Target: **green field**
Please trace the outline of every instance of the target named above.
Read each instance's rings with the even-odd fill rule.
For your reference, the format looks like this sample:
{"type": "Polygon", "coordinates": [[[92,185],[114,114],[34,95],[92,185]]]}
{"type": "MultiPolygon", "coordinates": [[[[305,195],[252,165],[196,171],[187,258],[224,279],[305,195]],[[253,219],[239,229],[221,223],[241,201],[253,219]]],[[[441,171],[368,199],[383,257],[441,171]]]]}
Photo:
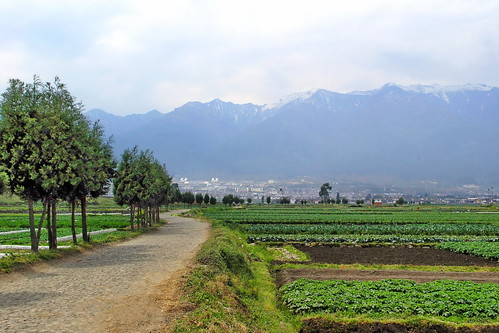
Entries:
{"type": "MultiPolygon", "coordinates": [[[[414,206],[396,207],[345,207],[316,205],[298,206],[276,206],[254,205],[240,208],[210,208],[197,211],[203,216],[216,221],[221,226],[246,241],[251,256],[258,257],[267,262],[269,271],[292,268],[294,264],[273,264],[273,260],[283,260],[282,253],[274,247],[292,248],[292,244],[305,244],[310,245],[325,243],[337,246],[381,246],[394,245],[411,247],[420,244],[430,247],[483,257],[494,261],[499,261],[499,214],[495,207],[414,206]]],[[[366,320],[381,323],[395,322],[399,324],[426,327],[435,323],[456,327],[460,325],[491,325],[493,331],[499,324],[499,288],[497,284],[447,280],[418,283],[411,280],[353,281],[334,280],[319,281],[302,279],[283,285],[276,293],[283,305],[304,323],[311,318],[323,318],[345,324],[354,322],[364,325],[366,320]]],[[[438,271],[490,271],[492,275],[497,273],[497,269],[491,266],[458,267],[433,266],[401,265],[387,266],[380,264],[380,269],[387,270],[394,269],[438,271]]],[[[376,269],[376,265],[369,266],[353,265],[311,264],[313,269],[376,269]]],[[[307,269],[307,262],[300,261],[299,270],[307,269]]],[[[256,281],[252,284],[264,283],[268,281],[256,281]]]]}
{"type": "Polygon", "coordinates": [[[471,319],[476,321],[499,320],[499,285],[490,283],[484,284],[462,281],[441,280],[417,284],[409,280],[353,281],[330,280],[326,281],[317,281],[301,279],[284,286],[281,289],[284,304],[297,314],[322,312],[331,313],[341,312],[354,314],[423,315],[443,317],[455,317],[471,319]]]}

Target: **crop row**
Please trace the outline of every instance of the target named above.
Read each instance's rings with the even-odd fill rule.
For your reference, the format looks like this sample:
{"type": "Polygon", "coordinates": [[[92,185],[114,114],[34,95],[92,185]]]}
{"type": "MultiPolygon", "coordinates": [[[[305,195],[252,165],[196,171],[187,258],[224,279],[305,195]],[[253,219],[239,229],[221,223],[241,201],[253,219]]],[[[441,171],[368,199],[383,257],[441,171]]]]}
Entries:
{"type": "Polygon", "coordinates": [[[443,243],[437,244],[437,248],[465,254],[469,254],[484,257],[488,259],[495,260],[499,261],[499,242],[449,242],[447,243],[443,243]]]}
{"type": "Polygon", "coordinates": [[[310,243],[314,242],[319,243],[429,243],[452,242],[499,242],[499,236],[474,236],[462,235],[458,236],[448,235],[386,235],[366,234],[336,235],[288,234],[283,235],[273,234],[255,235],[249,234],[247,238],[248,243],[271,242],[289,242],[310,243]]]}
{"type": "MultiPolygon", "coordinates": [[[[123,228],[129,225],[129,216],[119,214],[115,215],[107,215],[89,214],[87,217],[87,224],[94,230],[110,228],[123,228]]],[[[28,214],[0,214],[0,227],[3,231],[7,231],[7,229],[25,229],[29,228],[28,214]]],[[[58,227],[71,227],[71,217],[68,215],[59,215],[57,218],[58,227]]],[[[76,216],[76,224],[81,224],[81,216],[76,216]]],[[[38,214],[35,218],[36,224],[38,224],[40,216],[38,214]]]]}
{"type": "Polygon", "coordinates": [[[237,224],[237,227],[247,233],[252,234],[319,234],[323,235],[340,234],[363,234],[408,235],[464,235],[499,236],[499,226],[484,224],[381,224],[253,224],[245,225],[237,224]]]}
{"type": "Polygon", "coordinates": [[[498,320],[499,312],[499,284],[481,284],[464,281],[441,280],[418,284],[409,280],[353,281],[332,280],[324,281],[317,281],[301,279],[281,287],[283,303],[295,313],[314,313],[321,312],[332,313],[339,312],[363,314],[424,315],[442,317],[452,317],[486,319],[498,320]]]}
{"type": "MultiPolygon", "coordinates": [[[[4,235],[0,235],[0,245],[30,245],[30,232],[22,232],[24,233],[19,233],[4,235]]],[[[58,232],[57,236],[60,237],[67,236],[71,235],[71,228],[58,228],[58,232]]],[[[44,228],[41,233],[40,241],[42,246],[46,243],[48,238],[47,232],[44,228]]],[[[81,229],[77,228],[77,233],[81,233],[81,229]]]]}
{"type": "Polygon", "coordinates": [[[461,213],[455,213],[449,212],[443,213],[421,212],[403,212],[391,214],[359,213],[350,212],[348,213],[340,213],[333,211],[327,213],[315,213],[309,214],[302,211],[287,213],[269,211],[265,212],[253,212],[250,210],[207,210],[204,214],[208,217],[226,222],[230,222],[250,224],[254,223],[258,224],[269,223],[285,223],[289,224],[294,223],[300,224],[311,223],[392,223],[400,224],[423,223],[479,224],[492,224],[499,225],[499,214],[461,213]]]}

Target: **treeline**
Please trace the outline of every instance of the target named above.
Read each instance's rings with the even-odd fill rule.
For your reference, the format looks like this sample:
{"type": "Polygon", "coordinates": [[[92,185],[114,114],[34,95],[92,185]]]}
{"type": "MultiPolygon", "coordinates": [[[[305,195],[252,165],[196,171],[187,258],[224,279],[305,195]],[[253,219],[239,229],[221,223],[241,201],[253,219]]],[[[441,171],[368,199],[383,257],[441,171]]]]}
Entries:
{"type": "Polygon", "coordinates": [[[45,224],[48,234],[49,249],[57,249],[57,201],[65,201],[71,204],[73,243],[77,242],[75,223],[75,212],[77,202],[81,205],[83,240],[89,241],[86,222],[86,202],[88,197],[97,197],[108,192],[113,178],[115,199],[118,203],[130,205],[131,215],[131,227],[134,227],[134,213],[138,211],[140,225],[149,224],[159,219],[159,205],[168,201],[169,193],[176,192],[164,165],[159,164],[150,151],[140,151],[136,148],[125,151],[119,164],[114,158],[110,139],[105,138],[103,129],[98,122],[92,124],[83,114],[83,104],[70,94],[65,85],[56,77],[53,83],[42,82],[36,75],[32,83],[25,83],[17,79],[10,80],[8,88],[1,96],[0,107],[0,192],[4,188],[26,200],[28,204],[31,242],[31,251],[38,252],[42,226],[45,224]],[[36,223],[33,206],[35,202],[41,202],[43,206],[40,220],[36,223]]]}
{"type": "Polygon", "coordinates": [[[113,184],[113,192],[115,201],[120,205],[128,205],[130,208],[130,226],[133,231],[135,221],[137,224],[137,228],[149,226],[155,223],[159,222],[160,207],[177,201],[178,195],[180,192],[177,184],[173,183],[171,177],[166,170],[166,166],[162,164],[155,158],[150,150],[141,151],[135,146],[134,148],[125,150],[118,165],[113,184]]]}

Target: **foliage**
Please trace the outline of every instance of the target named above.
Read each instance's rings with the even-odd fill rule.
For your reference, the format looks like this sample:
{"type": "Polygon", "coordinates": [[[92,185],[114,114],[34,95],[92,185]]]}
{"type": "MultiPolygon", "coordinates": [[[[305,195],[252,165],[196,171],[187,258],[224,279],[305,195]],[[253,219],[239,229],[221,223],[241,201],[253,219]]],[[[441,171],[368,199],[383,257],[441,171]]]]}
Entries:
{"type": "Polygon", "coordinates": [[[331,187],[330,183],[324,183],[321,187],[319,193],[319,195],[322,199],[323,204],[324,202],[325,204],[329,197],[329,191],[332,190],[332,185],[331,187]]]}
{"type": "Polygon", "coordinates": [[[53,83],[42,83],[36,75],[30,85],[15,79],[9,81],[9,86],[3,94],[0,103],[0,164],[7,175],[10,191],[28,200],[32,251],[37,251],[39,231],[35,234],[35,226],[33,214],[33,201],[43,200],[47,210],[52,209],[53,214],[46,214],[51,248],[57,248],[56,200],[69,198],[74,202],[75,198],[83,199],[91,193],[96,196],[102,193],[113,173],[112,150],[109,142],[103,143],[103,130],[97,124],[92,128],[83,113],[83,105],[71,95],[64,84],[56,77],[53,83]]]}
{"type": "Polygon", "coordinates": [[[356,234],[322,235],[306,234],[302,235],[298,234],[289,234],[285,235],[271,234],[267,235],[264,234],[260,235],[247,235],[247,241],[251,243],[260,242],[293,242],[308,243],[312,242],[323,243],[411,243],[427,243],[450,242],[468,242],[472,241],[485,242],[499,242],[499,236],[477,236],[459,235],[455,236],[451,235],[388,235],[366,234],[356,234]]]}
{"type": "Polygon", "coordinates": [[[203,201],[203,197],[204,198],[202,194],[201,193],[197,193],[195,196],[195,199],[196,203],[200,205],[203,201]]]}
{"type": "Polygon", "coordinates": [[[120,160],[114,181],[113,189],[115,200],[119,205],[130,205],[130,225],[133,230],[134,226],[134,219],[137,209],[137,215],[142,214],[137,220],[138,227],[143,226],[147,223],[151,225],[153,221],[157,223],[159,219],[159,206],[169,202],[169,193],[170,187],[175,191],[175,187],[171,187],[171,179],[165,167],[155,158],[150,150],[140,151],[137,146],[130,149],[126,149],[123,153],[120,160]]]}
{"type": "Polygon", "coordinates": [[[464,281],[440,280],[418,284],[409,280],[353,281],[332,280],[324,281],[317,281],[301,279],[281,287],[284,304],[297,313],[338,312],[350,312],[361,314],[375,313],[409,315],[428,315],[440,317],[480,318],[486,320],[497,320],[499,315],[499,286],[495,284],[482,284],[464,281]]]}
{"type": "MultiPolygon", "coordinates": [[[[96,230],[110,228],[123,228],[127,227],[128,217],[127,215],[115,214],[88,214],[88,224],[92,230],[96,230]]],[[[27,214],[0,214],[0,227],[3,231],[20,230],[29,228],[29,223],[27,220],[27,214]]],[[[71,225],[71,220],[69,215],[61,215],[58,220],[58,227],[65,228],[65,227],[69,228],[71,225]]],[[[81,216],[77,216],[78,219],[81,219],[81,216]]]]}
{"type": "Polygon", "coordinates": [[[236,224],[240,229],[249,234],[301,234],[299,235],[308,234],[328,235],[337,234],[360,234],[371,235],[375,234],[382,235],[465,235],[488,236],[499,236],[499,226],[484,224],[431,224],[427,223],[423,224],[354,224],[346,223],[324,224],[267,224],[236,224]]]}
{"type": "Polygon", "coordinates": [[[465,254],[469,254],[484,257],[488,259],[495,260],[499,261],[499,242],[446,242],[444,243],[437,244],[437,248],[465,254]]]}
{"type": "Polygon", "coordinates": [[[480,214],[479,212],[463,210],[455,207],[448,209],[438,208],[429,210],[425,209],[418,210],[400,207],[347,207],[339,209],[328,206],[295,206],[288,208],[283,208],[272,206],[268,206],[253,206],[244,210],[210,210],[205,213],[208,217],[224,221],[242,223],[283,223],[292,224],[325,223],[386,224],[425,224],[432,223],[441,224],[445,223],[456,224],[486,224],[499,225],[496,214],[480,214]]]}

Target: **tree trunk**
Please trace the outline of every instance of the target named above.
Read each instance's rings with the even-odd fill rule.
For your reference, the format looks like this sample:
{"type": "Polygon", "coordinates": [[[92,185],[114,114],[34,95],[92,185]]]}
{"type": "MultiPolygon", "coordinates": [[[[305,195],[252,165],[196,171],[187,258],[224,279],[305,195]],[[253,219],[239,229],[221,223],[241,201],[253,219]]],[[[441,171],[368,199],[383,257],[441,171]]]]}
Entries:
{"type": "Polygon", "coordinates": [[[47,212],[47,204],[45,200],[42,200],[43,205],[43,209],[39,224],[37,232],[37,243],[39,246],[41,234],[41,230],[43,226],[43,223],[45,219],[45,215],[47,212]]]}
{"type": "Polygon", "coordinates": [[[47,208],[47,229],[49,249],[51,247],[53,243],[52,239],[53,239],[52,229],[51,222],[51,202],[50,198],[47,198],[47,204],[46,202],[47,208]]]}
{"type": "Polygon", "coordinates": [[[131,230],[134,230],[135,229],[134,224],[134,212],[135,214],[134,204],[130,204],[130,224],[131,230]]]}
{"type": "Polygon", "coordinates": [[[75,214],[76,204],[76,200],[77,199],[73,198],[71,200],[71,226],[73,242],[74,245],[77,245],[77,238],[75,224],[75,214]]]}
{"type": "Polygon", "coordinates": [[[151,227],[153,223],[153,208],[154,207],[150,206],[148,208],[148,226],[151,227]]]}
{"type": "Polygon", "coordinates": [[[57,200],[55,199],[53,199],[52,204],[52,243],[50,247],[50,249],[57,249],[57,209],[56,211],[57,204],[57,200]]]}
{"type": "Polygon", "coordinates": [[[81,215],[82,221],[82,234],[83,240],[87,242],[90,240],[87,229],[87,223],[86,204],[86,197],[84,196],[80,199],[81,203],[81,211],[82,217],[81,215]]]}
{"type": "Polygon", "coordinates": [[[160,221],[160,207],[159,205],[156,209],[156,223],[158,223],[159,225],[160,221]]]}
{"type": "Polygon", "coordinates": [[[136,209],[136,215],[137,225],[137,229],[140,229],[142,223],[141,221],[142,217],[141,212],[142,211],[141,206],[140,204],[137,204],[136,209]]]}
{"type": "Polygon", "coordinates": [[[35,222],[34,218],[33,199],[29,198],[28,200],[29,214],[30,235],[31,243],[31,251],[36,253],[37,251],[38,253],[38,241],[36,233],[35,222]]]}

